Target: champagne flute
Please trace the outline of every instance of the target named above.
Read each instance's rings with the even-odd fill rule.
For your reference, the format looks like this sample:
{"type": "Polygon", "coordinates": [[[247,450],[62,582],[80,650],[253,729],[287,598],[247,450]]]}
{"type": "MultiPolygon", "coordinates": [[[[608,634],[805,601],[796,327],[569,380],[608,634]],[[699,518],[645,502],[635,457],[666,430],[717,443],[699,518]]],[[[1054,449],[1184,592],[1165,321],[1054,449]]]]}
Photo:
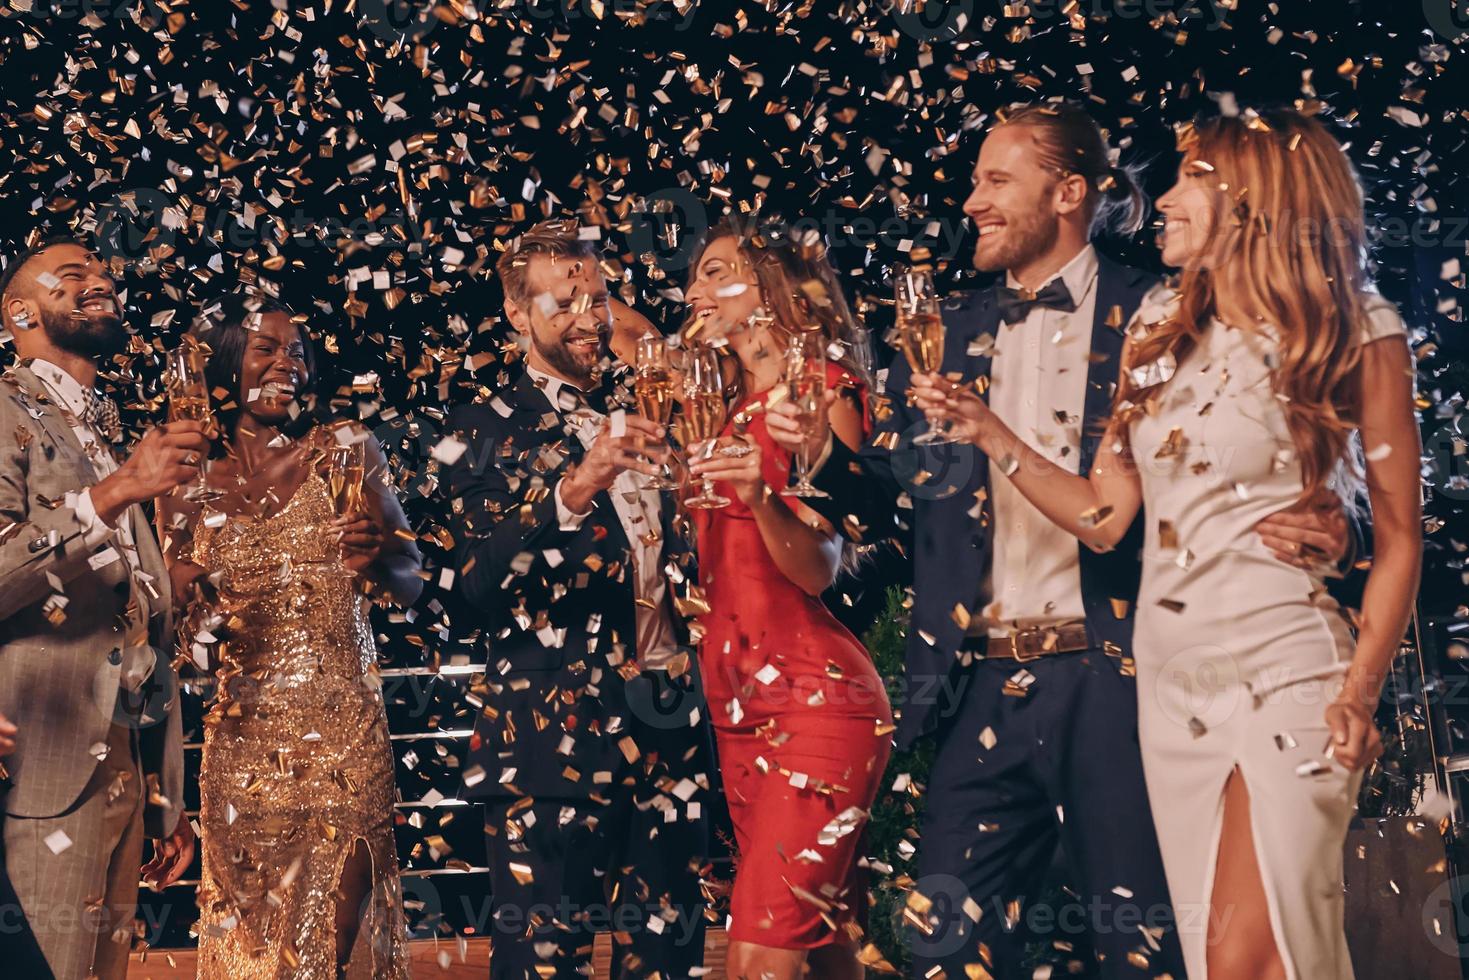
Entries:
{"type": "Polygon", "coordinates": [[[330,453],[328,476],[328,482],[332,497],[334,512],[339,516],[363,511],[365,507],[364,491],[365,465],[363,447],[360,442],[333,448],[330,453]]]}
{"type": "MultiPolygon", "coordinates": [[[[205,375],[207,348],[191,336],[186,336],[180,346],[169,353],[168,397],[168,421],[196,421],[204,424],[207,437],[212,440],[218,436],[218,428],[205,375]]],[[[196,480],[184,494],[184,499],[193,502],[206,502],[216,500],[223,496],[223,491],[208,486],[206,478],[207,459],[200,461],[199,473],[196,480]]]]}
{"type": "MultiPolygon", "coordinates": [[[[686,432],[685,445],[691,461],[696,446],[710,443],[717,438],[724,425],[727,410],[723,390],[723,380],[717,351],[709,347],[701,347],[691,352],[685,384],[686,397],[682,420],[686,432]]],[[[702,482],[699,494],[685,501],[685,506],[704,509],[720,508],[729,505],[729,499],[716,493],[713,482],[705,478],[702,482]]]]}
{"type": "MultiPolygon", "coordinates": [[[[332,499],[333,512],[339,517],[366,511],[364,495],[365,463],[365,453],[363,444],[358,442],[345,445],[336,445],[329,450],[327,482],[332,499]]],[[[371,587],[366,579],[357,578],[355,587],[365,594],[371,594],[371,587]]]]}
{"type": "MultiPolygon", "coordinates": [[[[661,335],[649,335],[638,338],[635,365],[635,394],[640,413],[649,420],[667,427],[670,420],[675,399],[674,383],[667,342],[661,335]]],[[[658,475],[652,478],[651,486],[661,490],[676,490],[681,486],[672,476],[669,466],[665,461],[658,475]]]]}
{"type": "MultiPolygon", "coordinates": [[[[925,266],[899,269],[895,291],[898,342],[913,373],[937,373],[942,365],[944,350],[944,329],[931,269],[925,266]]],[[[914,438],[912,443],[920,445],[947,443],[951,441],[946,425],[930,430],[914,438]]]]}
{"type": "MultiPolygon", "coordinates": [[[[826,394],[826,372],[824,342],[824,334],[818,331],[801,331],[792,335],[786,352],[785,377],[790,402],[798,411],[797,421],[804,433],[808,434],[818,423],[820,410],[826,394]]],[[[793,457],[792,464],[798,482],[781,490],[781,495],[802,498],[828,497],[829,495],[810,483],[811,460],[804,444],[793,457]]]]}

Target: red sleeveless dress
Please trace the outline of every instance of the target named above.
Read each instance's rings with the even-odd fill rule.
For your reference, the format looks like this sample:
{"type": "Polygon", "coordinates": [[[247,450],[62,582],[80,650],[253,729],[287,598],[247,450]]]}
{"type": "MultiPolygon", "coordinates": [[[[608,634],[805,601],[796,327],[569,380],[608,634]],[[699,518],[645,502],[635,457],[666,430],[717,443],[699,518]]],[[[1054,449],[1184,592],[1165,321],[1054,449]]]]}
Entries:
{"type": "MultiPolygon", "coordinates": [[[[718,492],[732,501],[726,508],[696,511],[700,580],[711,611],[699,619],[705,631],[700,643],[699,666],[715,732],[719,765],[738,846],[728,934],[731,940],[789,949],[811,948],[850,938],[843,927],[862,920],[866,905],[863,877],[856,866],[868,810],[876,796],[891,749],[892,716],[884,685],[865,648],[823,605],[784,576],[770,556],[751,513],[727,483],[718,482],[718,492]]],[[[769,437],[762,412],[755,413],[744,434],[760,446],[766,484],[775,489],[786,487],[792,458],[769,437]]],[[[828,384],[865,393],[838,364],[828,364],[828,384]]],[[[741,410],[764,402],[765,393],[747,399],[741,410]]],[[[789,507],[797,498],[780,497],[789,507]]]]}

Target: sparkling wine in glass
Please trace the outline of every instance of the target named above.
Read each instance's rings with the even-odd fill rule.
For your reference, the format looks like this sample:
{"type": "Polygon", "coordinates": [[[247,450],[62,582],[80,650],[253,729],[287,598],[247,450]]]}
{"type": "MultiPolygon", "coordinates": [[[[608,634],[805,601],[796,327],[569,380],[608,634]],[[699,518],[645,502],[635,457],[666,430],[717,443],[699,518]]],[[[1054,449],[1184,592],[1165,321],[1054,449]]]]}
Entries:
{"type": "MultiPolygon", "coordinates": [[[[913,373],[935,374],[941,369],[944,352],[944,329],[931,270],[925,267],[899,269],[895,291],[898,342],[913,373]]],[[[945,428],[932,429],[914,438],[914,444],[938,444],[952,441],[945,428]]]]}
{"type": "MultiPolygon", "coordinates": [[[[675,400],[675,382],[670,362],[667,341],[660,335],[648,335],[639,339],[636,353],[634,391],[640,414],[649,420],[668,427],[675,400]]],[[[680,485],[673,477],[666,462],[650,484],[660,490],[677,490],[680,485]]]]}
{"type": "MultiPolygon", "coordinates": [[[[826,394],[825,336],[818,330],[800,332],[793,335],[786,350],[785,377],[790,402],[797,410],[797,421],[803,433],[809,435],[820,422],[820,410],[826,394]]],[[[781,495],[803,498],[828,497],[826,493],[810,483],[811,460],[804,444],[794,456],[792,463],[797,482],[781,490],[781,495]]]]}
{"type": "MultiPolygon", "coordinates": [[[[208,349],[191,336],[186,336],[180,346],[169,354],[169,372],[167,381],[169,421],[194,421],[203,423],[207,434],[211,440],[217,436],[218,426],[212,406],[205,371],[208,349]]],[[[198,477],[184,494],[184,499],[194,502],[205,502],[219,499],[224,492],[208,486],[206,475],[207,460],[201,460],[198,477]]]]}
{"type": "Polygon", "coordinates": [[[365,511],[364,487],[365,467],[363,446],[360,442],[336,447],[331,450],[328,474],[328,482],[332,497],[334,511],[338,516],[365,511]]]}
{"type": "MultiPolygon", "coordinates": [[[[692,460],[695,449],[717,439],[725,423],[727,408],[725,401],[718,354],[713,348],[701,347],[691,353],[685,384],[685,398],[682,420],[685,433],[685,444],[692,460]]],[[[704,478],[698,495],[685,501],[686,506],[704,509],[720,508],[729,505],[729,499],[717,494],[712,481],[704,478]]]]}

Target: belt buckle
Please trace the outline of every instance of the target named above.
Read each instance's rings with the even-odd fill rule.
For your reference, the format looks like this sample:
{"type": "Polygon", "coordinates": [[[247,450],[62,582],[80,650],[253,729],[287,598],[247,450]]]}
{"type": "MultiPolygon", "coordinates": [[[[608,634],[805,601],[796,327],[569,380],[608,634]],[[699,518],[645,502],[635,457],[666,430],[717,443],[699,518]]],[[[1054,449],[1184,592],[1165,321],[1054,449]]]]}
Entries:
{"type": "Polygon", "coordinates": [[[1026,638],[1037,636],[1042,632],[1034,627],[1017,630],[1012,637],[1012,648],[1016,662],[1021,663],[1028,663],[1039,659],[1045,655],[1043,650],[1032,653],[1023,650],[1023,643],[1026,638]]]}

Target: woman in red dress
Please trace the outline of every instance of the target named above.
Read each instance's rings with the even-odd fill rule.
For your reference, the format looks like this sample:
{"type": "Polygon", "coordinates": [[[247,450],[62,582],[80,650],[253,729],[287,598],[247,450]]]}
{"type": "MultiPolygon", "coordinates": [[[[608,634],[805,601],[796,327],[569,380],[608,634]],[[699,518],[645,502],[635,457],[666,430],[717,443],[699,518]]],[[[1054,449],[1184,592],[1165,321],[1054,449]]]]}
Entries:
{"type": "Polygon", "coordinates": [[[828,344],[827,387],[837,393],[828,412],[835,435],[857,449],[867,435],[865,345],[822,248],[768,233],[747,237],[729,225],[714,228],[696,259],[686,296],[693,318],[684,331],[702,342],[724,342],[737,363],[721,447],[739,446],[744,455],[716,452],[691,464],[694,478],[709,477],[729,506],[695,512],[701,585],[710,608],[702,618],[699,662],[739,853],[730,905],[728,976],[797,980],[808,962],[815,977],[861,978],[857,952],[867,894],[857,864],[865,823],[891,751],[892,715],[882,680],[862,644],[824,607],[820,596],[835,581],[844,549],[836,530],[796,498],[779,495],[787,483],[792,458],[767,435],[762,408],[781,384],[787,343],[794,332],[819,326],[828,344]]]}

